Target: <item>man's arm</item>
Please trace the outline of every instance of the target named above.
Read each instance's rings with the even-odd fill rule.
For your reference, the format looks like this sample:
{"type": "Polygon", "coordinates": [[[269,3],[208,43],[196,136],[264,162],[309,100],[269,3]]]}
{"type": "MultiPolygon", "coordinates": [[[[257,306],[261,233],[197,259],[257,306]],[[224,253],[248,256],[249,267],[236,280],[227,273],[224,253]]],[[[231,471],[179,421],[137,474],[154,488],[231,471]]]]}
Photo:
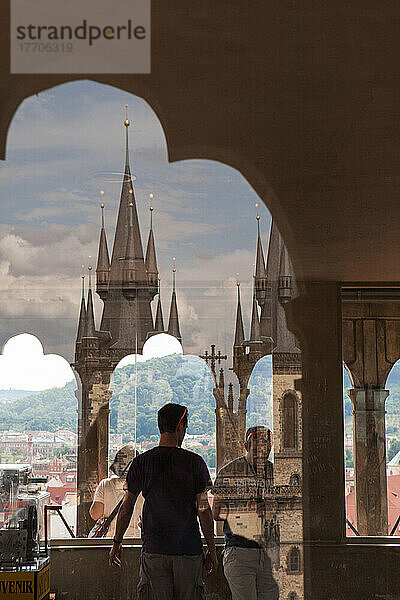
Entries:
{"type": "Polygon", "coordinates": [[[208,549],[206,557],[206,562],[205,567],[208,575],[217,570],[218,563],[215,544],[214,533],[214,523],[206,492],[203,492],[196,495],[197,507],[197,511],[202,532],[206,541],[208,549]]]}
{"type": "Polygon", "coordinates": [[[119,509],[117,519],[115,535],[112,548],[109,555],[109,561],[111,565],[114,564],[121,567],[121,554],[122,540],[126,530],[130,522],[135,504],[139,493],[136,495],[126,490],[124,499],[119,509]]]}

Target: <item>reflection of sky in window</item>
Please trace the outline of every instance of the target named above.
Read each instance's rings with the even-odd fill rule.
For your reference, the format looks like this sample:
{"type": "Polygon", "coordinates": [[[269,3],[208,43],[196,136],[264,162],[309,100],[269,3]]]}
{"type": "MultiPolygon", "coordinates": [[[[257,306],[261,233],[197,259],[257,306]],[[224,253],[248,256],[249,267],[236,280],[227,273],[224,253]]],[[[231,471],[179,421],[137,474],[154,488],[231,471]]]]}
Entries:
{"type": "Polygon", "coordinates": [[[273,431],[272,398],[272,358],[269,354],[258,361],[254,368],[250,377],[248,387],[250,391],[247,402],[247,427],[258,425],[264,425],[273,431]]]}
{"type": "MultiPolygon", "coordinates": [[[[235,275],[239,271],[242,282],[242,299],[245,322],[249,317],[256,230],[254,205],[259,198],[240,174],[232,168],[214,161],[194,160],[168,164],[164,132],[155,114],[145,102],[120,90],[87,81],[80,81],[52,88],[24,101],[11,123],[7,143],[7,159],[0,167],[0,303],[13,290],[14,304],[2,309],[12,319],[18,314],[20,331],[33,331],[50,349],[71,359],[79,305],[80,264],[88,262],[88,254],[96,260],[100,218],[99,190],[104,188],[105,214],[109,246],[112,242],[119,199],[124,156],[123,105],[129,104],[131,163],[143,242],[146,243],[149,221],[149,192],[154,193],[154,228],[165,315],[168,311],[171,281],[171,257],[176,255],[178,300],[185,351],[199,353],[215,342],[224,353],[231,352],[236,294],[235,275]],[[45,320],[50,318],[56,320],[51,328],[45,320]]],[[[4,319],[0,324],[0,337],[15,334],[15,325],[4,319]]],[[[266,208],[260,205],[265,247],[270,220],[266,208]]],[[[100,316],[101,302],[96,297],[96,317],[100,316]]]]}

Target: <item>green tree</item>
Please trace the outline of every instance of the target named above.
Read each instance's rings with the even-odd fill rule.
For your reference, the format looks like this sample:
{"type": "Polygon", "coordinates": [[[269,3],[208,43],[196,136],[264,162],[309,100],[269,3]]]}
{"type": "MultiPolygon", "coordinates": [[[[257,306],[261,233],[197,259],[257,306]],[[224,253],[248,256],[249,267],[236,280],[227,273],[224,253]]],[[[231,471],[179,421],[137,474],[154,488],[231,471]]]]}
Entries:
{"type": "Polygon", "coordinates": [[[395,438],[390,441],[390,442],[388,450],[387,461],[389,462],[400,450],[400,440],[399,438],[395,438]]]}
{"type": "Polygon", "coordinates": [[[345,452],[345,464],[346,468],[354,468],[354,457],[353,453],[350,449],[346,449],[345,452]]]}

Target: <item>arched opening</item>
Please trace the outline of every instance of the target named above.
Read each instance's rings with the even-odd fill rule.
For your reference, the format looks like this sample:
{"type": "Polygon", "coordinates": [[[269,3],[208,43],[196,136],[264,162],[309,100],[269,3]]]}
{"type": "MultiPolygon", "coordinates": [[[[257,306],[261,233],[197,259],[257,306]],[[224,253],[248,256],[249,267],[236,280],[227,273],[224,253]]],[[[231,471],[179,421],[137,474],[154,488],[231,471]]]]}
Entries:
{"type": "Polygon", "coordinates": [[[386,388],[389,392],[386,402],[386,450],[387,472],[388,512],[388,534],[396,536],[400,535],[399,519],[400,511],[400,359],[393,366],[388,376],[386,383],[386,388]]]}
{"type": "Polygon", "coordinates": [[[248,386],[250,393],[248,397],[247,412],[247,426],[250,427],[258,425],[265,425],[273,432],[273,414],[272,391],[272,356],[268,355],[260,359],[253,368],[249,381],[248,386]]]}
{"type": "Polygon", "coordinates": [[[296,394],[292,392],[286,392],[283,397],[281,406],[282,422],[282,448],[285,450],[294,450],[297,448],[298,440],[298,406],[296,394]]]}
{"type": "MultiPolygon", "coordinates": [[[[241,453],[246,422],[247,383],[250,373],[230,370],[233,361],[255,365],[268,346],[266,271],[256,273],[256,286],[253,290],[253,267],[256,242],[262,245],[267,256],[267,235],[271,218],[263,206],[258,209],[258,197],[239,173],[224,165],[209,161],[189,161],[168,165],[164,133],[159,122],[146,103],[123,92],[91,82],[80,81],[55,88],[22,105],[20,117],[10,130],[10,166],[18,168],[16,156],[25,157],[23,176],[12,186],[12,177],[4,177],[4,196],[12,192],[20,201],[10,207],[9,225],[0,241],[0,265],[4,268],[6,287],[0,291],[16,290],[14,306],[10,307],[10,319],[19,311],[37,330],[43,330],[48,348],[62,347],[72,363],[76,340],[74,367],[81,377],[81,400],[79,410],[81,440],[88,443],[80,454],[105,466],[119,445],[135,441],[141,452],[156,442],[155,413],[162,400],[188,404],[190,418],[186,445],[203,456],[211,470],[216,465],[215,444],[209,441],[215,426],[215,411],[229,416],[221,439],[231,441],[230,431],[239,432],[241,453]],[[171,309],[162,329],[155,326],[143,348],[143,356],[130,363],[125,357],[127,346],[133,351],[135,318],[119,329],[121,340],[108,336],[115,313],[103,319],[103,301],[107,290],[98,286],[98,296],[90,274],[96,263],[101,216],[100,201],[104,202],[104,235],[112,240],[122,180],[126,183],[126,173],[120,169],[128,149],[131,153],[132,185],[135,189],[137,210],[142,234],[152,222],[161,283],[151,302],[152,318],[156,318],[156,301],[162,299],[164,314],[175,287],[175,276],[171,277],[171,265],[176,269],[176,290],[184,352],[145,359],[146,346],[156,342],[155,331],[170,331],[171,309]],[[240,279],[242,304],[250,314],[254,295],[258,304],[247,335],[232,349],[235,328],[237,271],[240,279]],[[85,309],[89,312],[88,286],[94,306],[93,322],[85,325],[81,339],[76,334],[80,298],[79,275],[81,263],[92,268],[86,274],[83,297],[85,309]],[[127,101],[133,124],[130,145],[126,150],[121,142],[121,108],[127,101]],[[113,391],[110,402],[110,448],[103,441],[108,438],[108,392],[113,391]],[[132,437],[134,406],[133,388],[136,386],[136,437],[132,437]],[[43,166],[42,175],[31,159],[35,151],[36,162],[43,166]],[[234,377],[241,379],[231,395],[234,377]],[[24,205],[27,188],[32,202],[24,205]],[[215,203],[215,189],[224,190],[215,203]],[[256,213],[261,228],[257,241],[256,213]]],[[[282,323],[282,305],[294,291],[294,282],[280,233],[275,226],[271,235],[279,272],[273,273],[276,280],[286,284],[279,287],[279,309],[282,323]]],[[[81,507],[91,504],[94,482],[108,474],[93,467],[94,477],[83,477],[81,507]]],[[[272,427],[272,418],[260,395],[261,417],[272,427]]],[[[127,284],[121,296],[133,302],[134,294],[127,284]]],[[[116,254],[124,266],[133,256],[116,254]]],[[[280,469],[286,486],[291,473],[280,469]]],[[[257,406],[257,397],[250,398],[250,409],[257,406]]],[[[258,412],[251,409],[247,426],[258,412]]],[[[251,382],[250,395],[256,391],[257,384],[251,382]]],[[[131,271],[125,283],[134,281],[131,271]]],[[[105,284],[100,275],[96,283],[105,284]]]]}
{"type": "Polygon", "coordinates": [[[200,454],[210,469],[215,471],[215,440],[214,399],[212,394],[213,382],[208,366],[198,357],[191,355],[183,355],[180,343],[174,338],[166,334],[160,334],[151,337],[144,346],[142,355],[130,355],[121,360],[115,370],[111,379],[110,388],[113,392],[110,404],[110,440],[114,440],[110,448],[110,458],[121,445],[128,443],[135,443],[135,429],[137,448],[141,453],[157,445],[159,437],[157,425],[157,412],[164,404],[171,402],[188,406],[189,424],[183,446],[200,454]]]}
{"type": "Polygon", "coordinates": [[[292,474],[290,478],[290,485],[297,487],[299,487],[301,483],[301,479],[299,474],[292,474]]]}
{"type": "MultiPolygon", "coordinates": [[[[0,359],[0,420],[1,424],[0,439],[0,475],[2,479],[1,501],[2,505],[0,527],[4,527],[14,519],[25,519],[23,511],[32,502],[38,507],[42,538],[44,534],[44,504],[62,504],[64,516],[71,528],[75,528],[76,517],[77,455],[77,403],[75,392],[77,385],[72,369],[66,360],[59,355],[45,353],[42,345],[38,338],[30,334],[24,333],[12,337],[5,344],[0,359]],[[22,494],[22,487],[26,477],[48,480],[34,484],[32,490],[22,494]],[[21,472],[17,487],[8,485],[8,481],[13,480],[12,473],[21,472]],[[25,496],[25,501],[17,499],[25,496]]],[[[49,533],[51,537],[70,537],[60,519],[51,515],[49,533]]]]}
{"type": "MultiPolygon", "coordinates": [[[[386,382],[386,388],[389,392],[385,405],[386,453],[387,498],[388,520],[388,534],[396,536],[400,535],[398,519],[400,512],[400,505],[398,500],[400,496],[400,360],[393,365],[386,382]]],[[[355,497],[355,472],[353,438],[353,411],[352,404],[347,392],[353,387],[350,375],[344,366],[343,373],[344,426],[345,452],[346,494],[346,534],[351,537],[356,535],[356,525],[355,512],[356,508],[355,497]]]]}

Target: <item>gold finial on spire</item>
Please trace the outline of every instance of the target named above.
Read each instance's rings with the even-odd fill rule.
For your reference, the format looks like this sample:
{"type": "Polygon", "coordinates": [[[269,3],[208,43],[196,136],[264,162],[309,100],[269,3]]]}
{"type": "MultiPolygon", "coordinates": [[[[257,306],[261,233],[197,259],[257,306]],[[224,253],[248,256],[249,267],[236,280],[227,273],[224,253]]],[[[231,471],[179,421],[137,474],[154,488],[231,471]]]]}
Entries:
{"type": "Polygon", "coordinates": [[[256,203],[255,206],[257,212],[256,215],[257,225],[258,235],[260,235],[260,216],[258,211],[259,203],[256,203]]]}
{"type": "MultiPolygon", "coordinates": [[[[100,207],[101,205],[102,222],[102,227],[104,230],[104,203],[102,200],[100,207]]],[[[101,197],[103,198],[104,192],[104,190],[100,190],[101,197]]]]}
{"type": "Polygon", "coordinates": [[[125,107],[125,118],[124,125],[127,127],[131,126],[130,125],[130,121],[128,117],[128,104],[126,104],[125,107]]]}
{"type": "Polygon", "coordinates": [[[89,290],[91,290],[91,275],[92,269],[91,260],[92,256],[90,255],[88,256],[89,260],[88,270],[89,274],[89,290]]]}
{"type": "Polygon", "coordinates": [[[152,230],[153,226],[153,213],[154,209],[153,206],[151,206],[149,207],[150,213],[150,230],[152,230]]]}
{"type": "MultiPolygon", "coordinates": [[[[82,272],[81,278],[82,280],[82,298],[84,301],[84,285],[85,275],[83,271],[82,272]]],[[[85,267],[85,265],[82,265],[82,271],[85,267]]]]}
{"type": "Polygon", "coordinates": [[[173,268],[172,270],[173,274],[173,292],[175,292],[176,282],[176,257],[174,257],[172,258],[173,262],[173,268]]]}

